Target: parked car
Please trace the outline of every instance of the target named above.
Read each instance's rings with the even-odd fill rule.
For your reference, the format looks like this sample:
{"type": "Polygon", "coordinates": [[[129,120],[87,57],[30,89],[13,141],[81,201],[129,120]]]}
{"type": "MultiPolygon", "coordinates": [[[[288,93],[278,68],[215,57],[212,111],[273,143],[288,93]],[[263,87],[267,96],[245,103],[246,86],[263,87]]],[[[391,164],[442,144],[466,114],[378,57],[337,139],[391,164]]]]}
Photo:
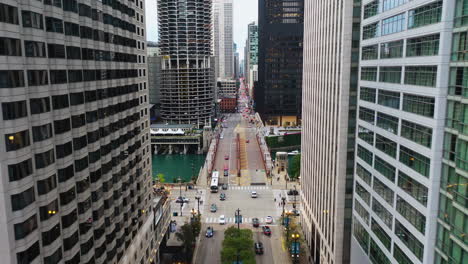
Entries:
{"type": "Polygon", "coordinates": [[[253,227],[259,227],[259,219],[257,218],[253,218],[252,221],[253,227]]]}
{"type": "Polygon", "coordinates": [[[206,235],[205,236],[209,238],[209,237],[213,237],[213,235],[214,231],[212,227],[208,227],[206,233],[206,235]]]}
{"type": "Polygon", "coordinates": [[[228,188],[228,185],[226,183],[222,185],[222,189],[225,190],[229,189],[228,188]]]}
{"type": "Polygon", "coordinates": [[[258,196],[257,192],[256,191],[252,191],[251,193],[251,197],[253,198],[257,198],[258,196]]]}
{"type": "Polygon", "coordinates": [[[268,224],[272,224],[273,222],[273,220],[272,216],[267,216],[265,221],[267,225],[268,224]]]}
{"type": "Polygon", "coordinates": [[[223,216],[222,214],[219,218],[219,224],[224,225],[226,222],[224,214],[223,216]]]}
{"type": "Polygon", "coordinates": [[[259,255],[262,255],[264,252],[263,248],[263,244],[262,242],[258,242],[254,244],[255,253],[259,255]]]}
{"type": "Polygon", "coordinates": [[[269,226],[262,226],[262,230],[265,235],[270,236],[271,234],[271,230],[269,226]]]}
{"type": "Polygon", "coordinates": [[[227,198],[226,197],[225,193],[221,193],[220,196],[220,200],[223,201],[227,198]]]}
{"type": "Polygon", "coordinates": [[[216,204],[211,204],[210,211],[212,212],[216,212],[217,211],[217,207],[216,204]]]}

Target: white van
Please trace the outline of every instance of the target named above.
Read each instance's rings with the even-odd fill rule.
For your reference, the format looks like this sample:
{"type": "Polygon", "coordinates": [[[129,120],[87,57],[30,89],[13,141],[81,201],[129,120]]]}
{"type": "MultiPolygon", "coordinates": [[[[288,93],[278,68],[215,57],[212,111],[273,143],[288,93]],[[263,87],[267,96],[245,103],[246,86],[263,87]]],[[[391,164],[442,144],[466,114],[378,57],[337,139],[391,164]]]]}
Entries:
{"type": "Polygon", "coordinates": [[[226,221],[225,218],[224,214],[223,216],[222,214],[219,218],[219,224],[224,225],[226,221]]]}
{"type": "Polygon", "coordinates": [[[256,191],[252,191],[251,194],[251,198],[257,198],[258,196],[256,191]]]}

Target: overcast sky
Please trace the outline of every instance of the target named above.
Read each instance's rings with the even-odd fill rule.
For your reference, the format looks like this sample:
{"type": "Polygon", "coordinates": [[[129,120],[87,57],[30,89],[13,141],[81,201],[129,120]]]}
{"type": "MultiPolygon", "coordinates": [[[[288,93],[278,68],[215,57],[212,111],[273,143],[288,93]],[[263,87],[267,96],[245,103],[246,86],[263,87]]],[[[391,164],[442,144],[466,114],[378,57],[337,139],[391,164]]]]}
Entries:
{"type": "MultiPolygon", "coordinates": [[[[247,25],[253,21],[257,21],[258,13],[258,0],[233,0],[234,6],[234,41],[237,45],[240,56],[240,60],[242,60],[244,55],[244,47],[247,36],[247,25]]],[[[147,36],[149,41],[158,41],[157,30],[157,7],[156,0],[147,0],[146,3],[146,16],[147,36]]]]}

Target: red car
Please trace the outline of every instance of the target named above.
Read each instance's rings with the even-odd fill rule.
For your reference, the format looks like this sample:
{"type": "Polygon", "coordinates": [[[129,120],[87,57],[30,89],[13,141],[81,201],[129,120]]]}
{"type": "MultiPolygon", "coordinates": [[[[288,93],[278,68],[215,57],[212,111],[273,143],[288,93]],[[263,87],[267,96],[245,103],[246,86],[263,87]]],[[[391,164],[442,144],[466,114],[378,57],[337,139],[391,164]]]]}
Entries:
{"type": "Polygon", "coordinates": [[[229,155],[225,155],[224,158],[225,160],[229,160],[229,155]]]}
{"type": "Polygon", "coordinates": [[[271,234],[271,230],[270,227],[266,226],[262,226],[263,233],[268,236],[272,235],[271,234]]]}

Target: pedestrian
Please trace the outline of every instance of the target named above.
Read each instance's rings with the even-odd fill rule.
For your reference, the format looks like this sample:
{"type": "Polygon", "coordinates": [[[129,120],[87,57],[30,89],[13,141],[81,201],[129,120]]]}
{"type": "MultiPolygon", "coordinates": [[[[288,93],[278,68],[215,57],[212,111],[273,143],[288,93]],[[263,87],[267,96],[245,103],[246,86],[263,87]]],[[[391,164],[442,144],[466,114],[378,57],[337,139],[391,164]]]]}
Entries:
{"type": "Polygon", "coordinates": [[[276,198],[274,198],[275,203],[276,202],[276,198]]]}

